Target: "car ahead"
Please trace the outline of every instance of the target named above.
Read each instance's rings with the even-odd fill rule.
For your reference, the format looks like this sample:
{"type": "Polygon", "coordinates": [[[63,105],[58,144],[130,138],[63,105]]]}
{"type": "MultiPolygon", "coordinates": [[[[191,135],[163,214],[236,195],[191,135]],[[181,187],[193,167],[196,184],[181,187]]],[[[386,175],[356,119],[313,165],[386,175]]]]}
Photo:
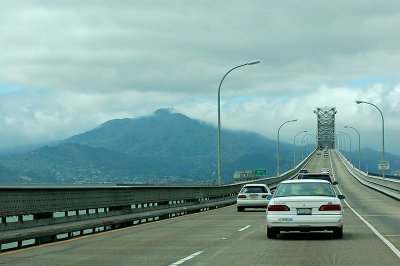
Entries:
{"type": "Polygon", "coordinates": [[[328,156],[329,155],[327,150],[326,152],[325,150],[324,155],[324,156],[328,156]]]}
{"type": "Polygon", "coordinates": [[[304,169],[300,169],[298,173],[298,178],[302,175],[306,173],[310,173],[309,172],[308,170],[303,168],[304,169]]]}
{"type": "Polygon", "coordinates": [[[305,174],[300,175],[302,176],[298,176],[299,181],[300,180],[309,179],[313,179],[324,180],[329,182],[334,185],[336,185],[339,183],[335,180],[332,180],[332,176],[328,173],[307,173],[305,174]]]}
{"type": "Polygon", "coordinates": [[[237,212],[241,212],[245,210],[245,208],[267,208],[269,200],[266,198],[271,195],[271,192],[269,188],[266,184],[247,184],[242,187],[237,197],[237,212]]]}
{"type": "Polygon", "coordinates": [[[329,175],[330,171],[329,168],[321,168],[320,171],[322,173],[328,173],[329,175]]]}
{"type": "Polygon", "coordinates": [[[343,238],[343,209],[340,200],[346,197],[343,195],[337,195],[331,183],[323,180],[309,180],[289,180],[281,182],[277,188],[273,196],[269,196],[270,200],[266,213],[267,233],[268,238],[276,238],[279,233],[285,231],[298,231],[302,232],[317,231],[332,231],[335,238],[343,238]]]}

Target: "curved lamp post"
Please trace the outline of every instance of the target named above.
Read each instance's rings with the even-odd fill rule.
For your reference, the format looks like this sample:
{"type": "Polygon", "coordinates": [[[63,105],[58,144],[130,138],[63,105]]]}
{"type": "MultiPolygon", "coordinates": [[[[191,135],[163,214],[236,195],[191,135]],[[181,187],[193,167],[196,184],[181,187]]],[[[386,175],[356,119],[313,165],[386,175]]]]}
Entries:
{"type": "MultiPolygon", "coordinates": [[[[385,161],[384,158],[384,118],[382,113],[380,109],[375,105],[369,102],[357,100],[356,103],[358,104],[362,104],[362,103],[371,105],[375,107],[379,112],[381,116],[382,122],[382,158],[381,160],[382,162],[385,161]]],[[[385,171],[386,170],[382,169],[382,177],[385,178],[385,171]]]]}
{"type": "Polygon", "coordinates": [[[342,143],[341,147],[342,151],[345,151],[346,147],[346,140],[344,136],[342,135],[345,135],[341,132],[339,132],[335,135],[340,136],[342,137],[341,141],[342,139],[342,143]]]}
{"type": "Polygon", "coordinates": [[[343,132],[339,132],[339,133],[344,135],[348,137],[349,141],[349,159],[348,159],[351,163],[351,158],[352,150],[351,146],[352,146],[351,142],[351,138],[347,133],[343,132]]]}
{"type": "Polygon", "coordinates": [[[300,134],[305,133],[308,131],[306,130],[299,132],[295,135],[293,143],[293,167],[295,167],[296,163],[296,137],[300,134]]]}
{"type": "Polygon", "coordinates": [[[349,135],[347,133],[343,132],[337,132],[344,135],[348,137],[349,141],[349,146],[350,156],[352,152],[351,145],[351,139],[349,135]]]}
{"type": "Polygon", "coordinates": [[[310,154],[310,144],[314,143],[312,141],[312,137],[314,136],[311,135],[309,136],[305,139],[307,143],[307,147],[306,145],[307,149],[307,153],[310,154]]]}
{"type": "Polygon", "coordinates": [[[360,144],[360,135],[359,131],[355,128],[350,126],[344,126],[344,128],[348,128],[352,129],[356,131],[358,135],[358,169],[361,170],[361,159],[360,144]]]}
{"type": "Polygon", "coordinates": [[[218,186],[222,186],[222,160],[221,141],[221,128],[220,109],[220,92],[221,86],[224,80],[229,73],[238,68],[245,66],[252,65],[260,63],[261,62],[257,60],[255,61],[254,61],[239,65],[234,67],[227,72],[223,77],[220,82],[218,89],[218,186]]]}
{"type": "Polygon", "coordinates": [[[304,152],[304,147],[305,137],[310,136],[311,136],[311,134],[307,134],[303,136],[302,141],[302,159],[304,159],[304,153],[303,150],[304,152]]]}
{"type": "Polygon", "coordinates": [[[297,121],[297,119],[293,119],[295,120],[290,120],[286,121],[280,125],[279,130],[278,128],[277,139],[277,176],[279,176],[279,133],[282,126],[288,123],[297,121]]]}

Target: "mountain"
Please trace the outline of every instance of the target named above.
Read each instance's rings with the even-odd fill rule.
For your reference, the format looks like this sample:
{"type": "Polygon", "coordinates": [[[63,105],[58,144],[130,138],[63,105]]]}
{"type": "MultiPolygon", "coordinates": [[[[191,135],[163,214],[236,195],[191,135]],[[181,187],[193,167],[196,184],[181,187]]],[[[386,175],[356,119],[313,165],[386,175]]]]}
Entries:
{"type": "MultiPolygon", "coordinates": [[[[192,119],[182,114],[175,113],[167,109],[159,109],[149,116],[132,119],[128,118],[110,120],[91,130],[71,137],[54,144],[41,147],[22,154],[9,155],[0,159],[0,182],[16,183],[20,182],[41,183],[144,183],[167,184],[180,183],[203,184],[215,182],[217,178],[217,128],[201,121],[192,119]]],[[[224,183],[232,182],[232,174],[238,170],[244,170],[267,169],[268,176],[276,175],[276,142],[252,132],[226,130],[222,129],[222,169],[224,183]]],[[[280,172],[293,168],[293,145],[280,142],[280,172]]],[[[380,153],[370,150],[363,150],[363,164],[368,163],[371,172],[380,157],[380,153]]],[[[399,157],[390,158],[388,154],[392,169],[400,169],[399,157]]],[[[301,148],[297,147],[296,159],[301,160],[301,148]]],[[[357,154],[353,151],[352,158],[353,163],[357,164],[357,154]]],[[[312,150],[310,145],[303,150],[312,150]]]]}
{"type": "MultiPolygon", "coordinates": [[[[21,181],[15,176],[25,176],[31,178],[32,182],[65,183],[75,183],[79,182],[92,183],[110,182],[115,183],[125,182],[148,183],[209,183],[216,180],[217,164],[217,129],[213,126],[178,113],[174,113],[167,109],[159,109],[149,116],[132,119],[119,119],[111,120],[91,130],[64,140],[53,146],[45,146],[20,155],[11,156],[0,161],[0,165],[6,169],[2,178],[9,177],[9,182],[21,181]],[[15,173],[8,176],[7,171],[15,173]]],[[[249,169],[267,169],[269,175],[275,174],[276,160],[276,142],[252,132],[222,130],[223,182],[231,182],[233,171],[249,169]]],[[[281,143],[281,170],[292,168],[292,145],[281,143]]]]}

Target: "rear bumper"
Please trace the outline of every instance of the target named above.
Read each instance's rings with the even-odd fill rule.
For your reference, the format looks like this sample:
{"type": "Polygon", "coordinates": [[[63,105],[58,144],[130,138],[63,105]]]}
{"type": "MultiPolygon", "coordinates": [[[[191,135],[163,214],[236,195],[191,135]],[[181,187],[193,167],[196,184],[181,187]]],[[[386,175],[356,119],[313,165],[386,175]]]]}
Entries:
{"type": "Polygon", "coordinates": [[[270,228],[275,228],[281,230],[289,231],[310,230],[318,231],[323,230],[331,230],[343,226],[343,215],[312,215],[308,216],[304,215],[298,216],[300,215],[267,215],[267,226],[270,228]]]}
{"type": "Polygon", "coordinates": [[[237,206],[243,207],[262,208],[267,208],[269,201],[270,200],[263,199],[258,200],[242,199],[238,199],[237,202],[237,206]]]}

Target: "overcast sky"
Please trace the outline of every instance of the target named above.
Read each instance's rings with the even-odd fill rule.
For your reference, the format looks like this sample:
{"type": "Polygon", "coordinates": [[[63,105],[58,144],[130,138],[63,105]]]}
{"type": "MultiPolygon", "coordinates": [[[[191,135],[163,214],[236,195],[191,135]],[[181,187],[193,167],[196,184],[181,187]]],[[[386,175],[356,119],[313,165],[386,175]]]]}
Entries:
{"type": "Polygon", "coordinates": [[[222,127],[255,131],[275,140],[278,128],[285,120],[298,119],[295,123],[285,125],[281,130],[281,140],[292,143],[295,133],[305,130],[316,134],[316,115],[312,112],[318,107],[333,107],[337,108],[336,131],[344,131],[352,137],[354,150],[357,142],[356,132],[342,127],[346,124],[357,128],[361,134],[363,145],[381,151],[381,116],[373,106],[354,103],[357,99],[371,102],[379,106],[385,118],[385,151],[400,155],[400,0],[363,1],[277,1],[273,0],[253,1],[115,1],[52,1],[12,1],[0,0],[0,150],[20,145],[60,140],[93,128],[110,119],[149,115],[159,108],[169,108],[193,118],[217,125],[217,92],[219,83],[225,73],[233,67],[254,60],[261,60],[260,64],[239,68],[230,73],[222,84],[221,95],[222,127]]]}

